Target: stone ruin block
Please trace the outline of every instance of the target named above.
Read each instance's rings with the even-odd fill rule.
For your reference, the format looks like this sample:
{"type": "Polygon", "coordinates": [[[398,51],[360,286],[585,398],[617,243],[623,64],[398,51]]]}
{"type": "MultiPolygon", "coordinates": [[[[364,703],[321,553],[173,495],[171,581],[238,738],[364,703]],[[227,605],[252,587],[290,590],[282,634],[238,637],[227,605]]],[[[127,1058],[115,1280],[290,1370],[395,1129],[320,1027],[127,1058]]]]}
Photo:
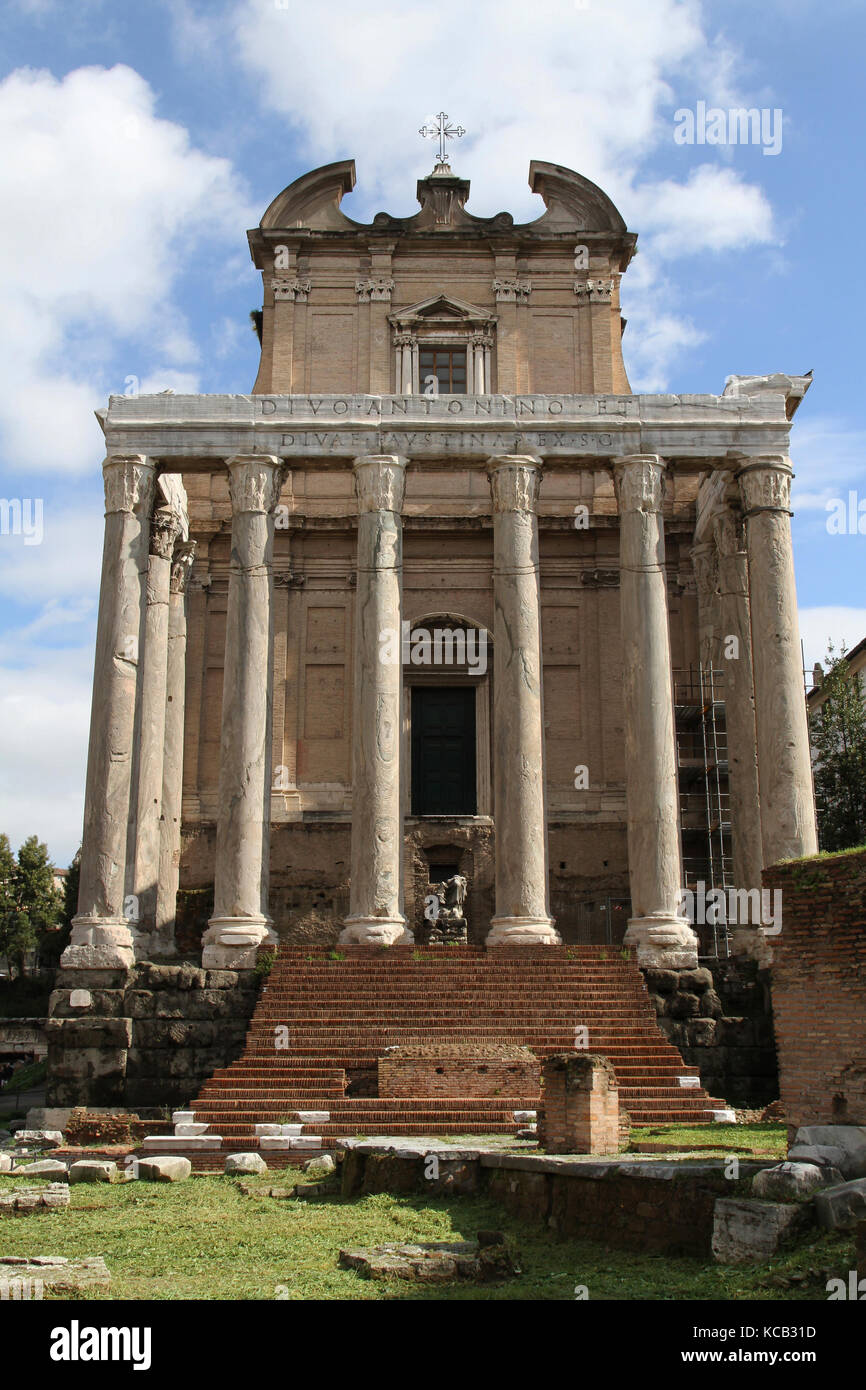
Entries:
{"type": "Polygon", "coordinates": [[[612,1064],[604,1056],[583,1052],[567,1052],[552,1055],[545,1060],[543,1067],[543,1092],[542,1111],[539,1123],[539,1144],[548,1153],[588,1153],[614,1156],[620,1149],[620,1120],[617,1082],[612,1064]]]}
{"type": "Polygon", "coordinates": [[[13,1188],[0,1192],[0,1216],[23,1216],[36,1211],[53,1210],[68,1207],[70,1199],[69,1186],[64,1182],[34,1187],[13,1188]]]}
{"type": "Polygon", "coordinates": [[[346,1248],[339,1252],[339,1263],[342,1268],[353,1269],[363,1278],[374,1280],[407,1280],[425,1283],[443,1283],[461,1279],[482,1282],[494,1282],[515,1276],[520,1272],[502,1234],[498,1232],[479,1232],[477,1240],[456,1242],[390,1243],[368,1248],[346,1248]]]}
{"type": "Polygon", "coordinates": [[[109,1292],[110,1287],[110,1274],[103,1257],[85,1257],[77,1259],[55,1256],[34,1256],[28,1257],[8,1256],[0,1258],[0,1299],[22,1299],[41,1298],[45,1290],[58,1295],[73,1295],[93,1291],[109,1292]]]}
{"type": "Polygon", "coordinates": [[[776,1255],[780,1249],[809,1227],[814,1219],[809,1204],[781,1203],[751,1199],[719,1198],[715,1201],[712,1252],[716,1261],[723,1264],[736,1264],[766,1261],[776,1255]]]}

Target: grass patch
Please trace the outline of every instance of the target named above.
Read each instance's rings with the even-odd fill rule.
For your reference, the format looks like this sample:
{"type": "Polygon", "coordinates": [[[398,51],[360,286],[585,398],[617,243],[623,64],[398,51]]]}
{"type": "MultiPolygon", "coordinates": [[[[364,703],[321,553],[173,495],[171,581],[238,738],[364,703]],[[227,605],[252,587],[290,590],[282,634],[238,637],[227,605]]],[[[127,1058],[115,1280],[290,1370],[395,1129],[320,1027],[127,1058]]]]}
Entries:
{"type": "MultiPolygon", "coordinates": [[[[507,1215],[500,1206],[483,1198],[436,1199],[380,1194],[345,1200],[338,1196],[309,1201],[275,1200],[264,1195],[268,1187],[298,1181],[298,1174],[273,1173],[245,1183],[263,1194],[244,1195],[235,1180],[207,1176],[179,1184],[74,1185],[69,1210],[4,1221],[1,1254],[103,1255],[112,1275],[112,1299],[179,1300],[292,1300],[573,1301],[577,1285],[587,1286],[591,1300],[802,1300],[826,1298],[825,1285],[807,1271],[830,1268],[842,1277],[853,1266],[852,1238],[815,1232],[812,1239],[791,1253],[758,1268],[718,1267],[710,1260],[647,1255],[580,1240],[557,1241],[545,1229],[507,1215]],[[522,1275],[506,1284],[489,1286],[454,1284],[430,1287],[372,1282],[336,1266],[340,1247],[393,1241],[471,1239],[480,1228],[503,1229],[518,1251],[522,1275]],[[795,1286],[772,1283],[794,1276],[795,1286]]],[[[16,1184],[4,1176],[3,1189],[16,1184]]]]}
{"type": "Polygon", "coordinates": [[[21,1067],[4,1087],[0,1096],[15,1094],[34,1089],[42,1085],[47,1077],[47,1060],[43,1059],[21,1067]]]}
{"type": "Polygon", "coordinates": [[[782,1122],[763,1122],[759,1123],[730,1125],[714,1123],[702,1125],[662,1125],[633,1128],[630,1137],[630,1148],[644,1143],[677,1145],[684,1152],[696,1148],[708,1154],[724,1155],[757,1150],[763,1155],[768,1154],[783,1160],[787,1153],[787,1127],[782,1122]]]}

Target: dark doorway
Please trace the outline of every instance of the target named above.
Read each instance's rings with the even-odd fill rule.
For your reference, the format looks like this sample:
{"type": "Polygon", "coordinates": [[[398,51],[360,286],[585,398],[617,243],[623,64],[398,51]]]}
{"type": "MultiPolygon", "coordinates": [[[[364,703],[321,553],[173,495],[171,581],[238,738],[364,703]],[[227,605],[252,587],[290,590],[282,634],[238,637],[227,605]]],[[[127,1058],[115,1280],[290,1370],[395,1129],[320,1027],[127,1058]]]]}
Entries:
{"type": "Polygon", "coordinates": [[[412,691],[412,813],[416,815],[476,815],[476,753],[475,686],[413,686],[412,691]]]}

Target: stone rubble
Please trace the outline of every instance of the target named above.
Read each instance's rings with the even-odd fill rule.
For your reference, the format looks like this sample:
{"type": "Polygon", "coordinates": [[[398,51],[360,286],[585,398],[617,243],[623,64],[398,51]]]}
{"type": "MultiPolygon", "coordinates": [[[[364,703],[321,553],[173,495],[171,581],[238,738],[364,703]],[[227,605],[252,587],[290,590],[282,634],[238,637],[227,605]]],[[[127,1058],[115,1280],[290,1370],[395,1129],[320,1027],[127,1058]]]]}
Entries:
{"type": "Polygon", "coordinates": [[[9,1256],[0,1258],[0,1283],[8,1281],[30,1281],[53,1293],[67,1295],[96,1290],[106,1292],[110,1290],[110,1273],[102,1257],[85,1257],[74,1259],[56,1256],[32,1256],[28,1257],[9,1256]]]}
{"type": "Polygon", "coordinates": [[[723,1264],[735,1264],[766,1261],[778,1253],[784,1244],[809,1226],[814,1218],[809,1206],[738,1198],[719,1198],[715,1201],[712,1252],[716,1261],[723,1264]]]}
{"type": "Polygon", "coordinates": [[[430,1283],[448,1282],[461,1279],[489,1282],[510,1278],[520,1273],[500,1233],[480,1232],[477,1241],[413,1243],[386,1243],[375,1247],[342,1249],[339,1254],[339,1265],[343,1268],[356,1270],[361,1277],[376,1280],[413,1280],[430,1283]]]}
{"type": "Polygon", "coordinates": [[[84,1183],[110,1183],[116,1179],[118,1171],[117,1165],[114,1161],[93,1159],[82,1159],[71,1164],[69,1170],[69,1184],[84,1183]]]}
{"type": "Polygon", "coordinates": [[[815,1196],[815,1206],[819,1225],[825,1229],[836,1230],[846,1230],[853,1229],[866,1219],[866,1177],[857,1179],[826,1188],[815,1196]]]}
{"type": "MultiPolygon", "coordinates": [[[[18,1216],[41,1210],[49,1209],[54,1210],[69,1206],[70,1197],[67,1183],[51,1183],[43,1186],[28,1188],[17,1188],[0,1190],[0,1216],[18,1216]]],[[[0,1268],[4,1262],[0,1260],[0,1268]]]]}
{"type": "Polygon", "coordinates": [[[187,1157],[167,1155],[163,1156],[138,1160],[138,1178],[147,1181],[155,1181],[170,1182],[183,1181],[191,1177],[192,1165],[187,1157]]]}
{"type": "Polygon", "coordinates": [[[268,1171],[267,1163],[259,1153],[251,1152],[247,1153],[237,1153],[228,1155],[225,1160],[224,1171],[226,1175],[245,1174],[256,1174],[263,1173],[268,1171]]]}
{"type": "Polygon", "coordinates": [[[841,1176],[836,1169],[822,1167],[811,1163],[787,1161],[763,1170],[755,1175],[752,1184],[752,1192],[755,1197],[779,1201],[790,1201],[809,1196],[814,1191],[834,1181],[841,1181],[841,1176]]]}

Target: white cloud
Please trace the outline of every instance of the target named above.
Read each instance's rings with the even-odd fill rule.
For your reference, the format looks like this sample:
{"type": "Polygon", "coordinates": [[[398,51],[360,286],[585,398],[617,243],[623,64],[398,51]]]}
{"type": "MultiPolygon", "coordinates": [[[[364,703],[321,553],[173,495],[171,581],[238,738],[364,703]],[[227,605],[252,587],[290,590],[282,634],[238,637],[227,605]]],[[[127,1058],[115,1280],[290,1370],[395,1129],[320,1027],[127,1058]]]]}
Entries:
{"type": "Polygon", "coordinates": [[[800,425],[798,416],[792,437],[791,456],[795,474],[792,496],[795,513],[816,512],[826,514],[828,501],[841,497],[847,503],[849,490],[859,490],[860,498],[866,498],[866,431],[850,429],[841,421],[832,417],[817,416],[809,417],[804,407],[807,417],[800,425]]]}
{"type": "Polygon", "coordinates": [[[729,250],[746,244],[769,243],[774,237],[772,211],[764,192],[754,185],[744,184],[730,168],[702,165],[691,172],[685,183],[666,180],[636,189],[631,196],[635,209],[634,220],[646,233],[652,250],[666,259],[699,252],[729,250]]]}
{"type": "Polygon", "coordinates": [[[70,474],[92,466],[101,442],[91,411],[107,394],[106,367],[119,344],[129,361],[124,373],[134,375],[154,352],[171,364],[159,377],[168,385],[198,360],[198,352],[171,295],[182,269],[207,239],[209,249],[234,242],[253,215],[230,163],[193,148],[185,128],[156,116],[154,94],[146,81],[129,67],[77,69],[60,81],[44,70],[17,69],[0,84],[0,139],[5,153],[0,175],[0,200],[8,212],[0,224],[0,301],[5,347],[0,355],[4,387],[0,400],[0,443],[10,466],[70,474]]]}
{"type": "MultiPolygon", "coordinates": [[[[363,218],[384,205],[395,214],[412,213],[412,175],[430,171],[434,147],[421,145],[417,132],[428,112],[444,109],[469,132],[452,150],[452,167],[472,178],[471,211],[488,215],[503,209],[529,220],[544,210],[525,185],[529,159],[539,158],[573,167],[604,188],[643,237],[641,262],[771,243],[775,235],[771,208],[763,190],[734,171],[729,158],[695,168],[696,152],[673,145],[677,93],[724,105],[748,104],[734,79],[743,66],[741,55],[726,40],[709,37],[698,0],[591,0],[585,9],[569,0],[478,0],[411,6],[383,0],[361,7],[353,0],[333,0],[327,7],[270,0],[242,0],[235,6],[233,42],[257,82],[262,103],[289,120],[312,165],[356,155],[360,188],[345,203],[350,216],[363,218]],[[639,172],[648,157],[677,150],[683,177],[655,179],[639,172]]],[[[630,354],[642,389],[663,389],[679,356],[701,339],[697,329],[668,308],[659,320],[659,303],[646,284],[628,288],[632,346],[640,328],[642,345],[630,354]]],[[[186,2],[177,23],[181,45],[206,19],[186,2]]]]}
{"type": "Polygon", "coordinates": [[[92,644],[86,643],[75,649],[63,649],[62,656],[35,652],[21,665],[0,667],[0,826],[16,848],[28,835],[36,834],[47,843],[53,860],[62,867],[68,864],[78,845],[82,821],[93,658],[92,644]]]}
{"type": "MultiPolygon", "coordinates": [[[[98,487],[93,490],[93,505],[71,507],[59,497],[44,499],[42,544],[28,545],[23,535],[0,535],[0,594],[24,605],[83,599],[95,602],[99,589],[104,522],[98,487]]],[[[8,652],[8,639],[4,634],[4,646],[8,652]]]]}
{"type": "Polygon", "coordinates": [[[843,643],[849,651],[866,636],[866,608],[835,605],[800,607],[798,616],[805,657],[804,666],[810,672],[816,662],[825,663],[828,641],[832,641],[838,655],[843,643]]]}

